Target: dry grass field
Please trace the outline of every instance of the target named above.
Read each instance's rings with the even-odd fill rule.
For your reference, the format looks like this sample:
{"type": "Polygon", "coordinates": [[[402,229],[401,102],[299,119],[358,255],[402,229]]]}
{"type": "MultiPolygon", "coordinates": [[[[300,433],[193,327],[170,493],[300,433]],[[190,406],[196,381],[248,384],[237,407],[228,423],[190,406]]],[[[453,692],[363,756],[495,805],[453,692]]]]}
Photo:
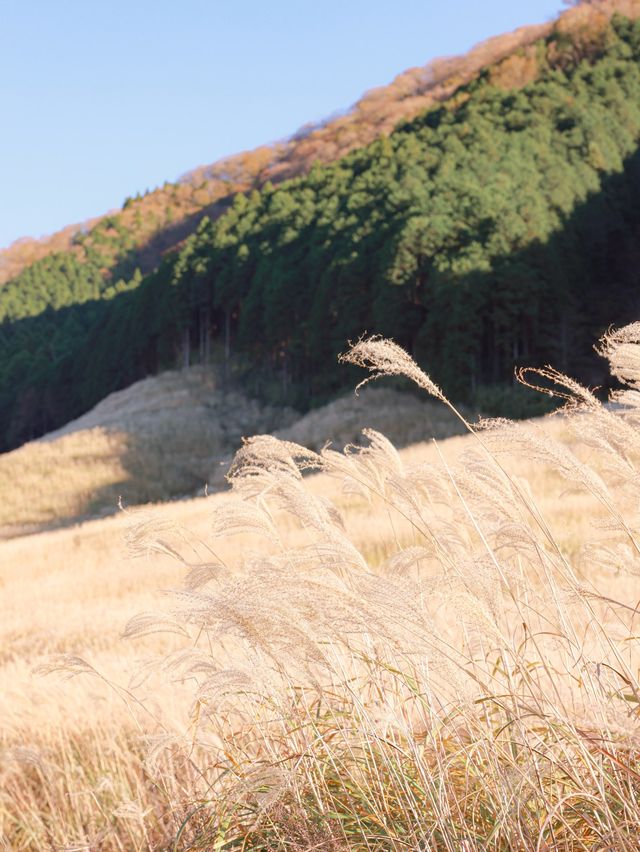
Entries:
{"type": "Polygon", "coordinates": [[[195,494],[208,483],[218,488],[225,480],[219,463],[231,457],[242,436],[289,426],[296,418],[292,411],[263,406],[239,393],[220,390],[214,371],[195,366],[187,370],[169,372],[139,382],[106,398],[87,414],[59,430],[0,456],[0,488],[4,497],[0,509],[0,538],[116,511],[120,498],[126,506],[195,494]]]}
{"type": "MultiPolygon", "coordinates": [[[[425,849],[638,849],[640,779],[638,603],[640,406],[640,326],[632,326],[606,343],[615,373],[631,387],[614,412],[567,381],[565,391],[576,401],[569,415],[526,424],[495,423],[464,436],[413,445],[399,452],[376,432],[364,448],[320,454],[265,436],[246,443],[234,462],[231,493],[136,509],[76,526],[5,541],[0,553],[0,848],[20,850],[425,849]]],[[[436,398],[440,392],[397,347],[375,340],[357,347],[350,358],[379,374],[406,374],[436,398]]]]}
{"type": "Polygon", "coordinates": [[[193,367],[148,378],[109,396],[88,413],[60,429],[0,457],[0,539],[115,513],[120,502],[127,506],[185,497],[226,488],[225,473],[244,436],[270,432],[318,450],[329,440],[339,447],[357,439],[363,424],[376,428],[402,447],[430,437],[442,438],[462,431],[460,424],[439,405],[389,388],[368,388],[358,397],[350,393],[303,416],[290,409],[261,404],[237,390],[224,390],[213,368],[193,367]]]}

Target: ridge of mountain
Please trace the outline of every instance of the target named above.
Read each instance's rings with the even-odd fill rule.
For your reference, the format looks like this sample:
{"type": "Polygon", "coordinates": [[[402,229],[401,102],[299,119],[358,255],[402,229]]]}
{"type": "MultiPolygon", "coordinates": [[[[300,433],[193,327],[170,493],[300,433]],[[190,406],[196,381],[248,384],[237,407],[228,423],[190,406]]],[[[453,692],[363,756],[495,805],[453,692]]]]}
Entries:
{"type": "Polygon", "coordinates": [[[50,254],[71,250],[83,258],[92,247],[100,246],[104,275],[121,260],[124,253],[135,254],[127,263],[126,272],[138,268],[143,275],[153,270],[165,252],[178,246],[196,227],[204,216],[214,216],[227,209],[232,196],[307,173],[313,164],[332,162],[382,136],[388,135],[401,120],[409,120],[430,107],[451,97],[455,91],[489,68],[494,83],[507,89],[522,87],[535,78],[538,68],[532,44],[554,32],[571,34],[573,39],[591,39],[616,12],[632,18],[640,15],[640,0],[599,0],[595,3],[582,3],[563,12],[554,22],[526,26],[484,41],[462,56],[439,58],[401,73],[388,85],[370,90],[343,115],[303,128],[288,139],[228,157],[210,165],[197,167],[178,180],[136,197],[126,199],[121,210],[95,217],[79,225],[70,225],[53,234],[39,239],[23,237],[0,251],[0,284],[10,280],[36,261],[50,254]]]}

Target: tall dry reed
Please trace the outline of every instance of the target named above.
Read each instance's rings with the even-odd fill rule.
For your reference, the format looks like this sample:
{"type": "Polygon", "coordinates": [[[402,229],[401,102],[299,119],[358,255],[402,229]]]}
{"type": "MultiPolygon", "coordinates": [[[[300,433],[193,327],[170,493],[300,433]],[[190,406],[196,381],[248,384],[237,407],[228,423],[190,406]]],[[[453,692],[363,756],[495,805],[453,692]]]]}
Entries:
{"type": "MultiPolygon", "coordinates": [[[[166,684],[155,705],[170,693],[191,692],[192,711],[179,734],[158,717],[142,758],[136,732],[110,733],[102,751],[68,737],[63,765],[54,769],[26,748],[1,767],[0,778],[22,806],[6,809],[0,795],[0,837],[6,848],[36,849],[43,839],[53,848],[79,849],[452,850],[639,849],[640,797],[638,576],[640,563],[640,323],[605,336],[600,349],[624,386],[609,405],[553,369],[527,372],[525,382],[551,384],[567,404],[554,429],[543,423],[468,422],[399,346],[378,338],[360,341],[343,357],[377,375],[406,375],[449,408],[470,433],[460,454],[437,446],[429,461],[407,461],[382,434],[366,430],[367,446],[317,452],[263,435],[246,441],[231,467],[231,499],[215,502],[210,537],[204,538],[154,516],[130,529],[131,553],[176,560],[184,567],[184,582],[165,611],[139,614],[124,631],[152,648],[157,631],[173,634],[156,645],[165,652],[146,662],[136,681],[152,696],[159,675],[166,684]],[[314,484],[313,471],[342,481],[342,495],[331,502],[314,484]],[[551,513],[540,494],[540,482],[554,483],[559,493],[551,513]],[[353,518],[370,517],[368,540],[353,518]]],[[[65,657],[47,666],[85,675],[88,667],[79,657],[65,657]]],[[[140,691],[119,690],[141,720],[140,691]]]]}
{"type": "MultiPolygon", "coordinates": [[[[638,580],[640,563],[640,323],[605,336],[601,350],[626,388],[615,395],[615,409],[555,370],[535,371],[565,399],[566,441],[552,441],[537,423],[464,422],[472,437],[465,453],[452,463],[441,454],[434,464],[405,465],[391,443],[378,433],[367,431],[368,446],[316,452],[263,435],[248,440],[237,455],[230,476],[234,498],[213,517],[212,543],[204,557],[180,530],[144,525],[131,532],[130,546],[139,553],[155,547],[184,564],[185,582],[169,612],[141,614],[126,627],[129,637],[167,628],[183,637],[182,648],[156,663],[173,678],[193,685],[193,705],[188,752],[199,774],[193,790],[194,821],[184,821],[176,841],[194,849],[640,849],[640,709],[638,580]],[[596,506],[593,539],[567,550],[556,518],[543,516],[532,485],[514,474],[512,460],[523,455],[558,476],[559,487],[596,506]],[[345,500],[366,505],[389,526],[388,547],[373,557],[353,543],[347,513],[311,491],[306,472],[321,471],[344,480],[345,500]],[[233,564],[216,557],[215,539],[249,532],[258,543],[252,552],[239,552],[233,564]]],[[[373,376],[404,375],[458,413],[431,380],[396,343],[373,337],[355,344],[343,359],[367,368],[373,376]]],[[[172,740],[160,740],[154,755],[172,740]]]]}

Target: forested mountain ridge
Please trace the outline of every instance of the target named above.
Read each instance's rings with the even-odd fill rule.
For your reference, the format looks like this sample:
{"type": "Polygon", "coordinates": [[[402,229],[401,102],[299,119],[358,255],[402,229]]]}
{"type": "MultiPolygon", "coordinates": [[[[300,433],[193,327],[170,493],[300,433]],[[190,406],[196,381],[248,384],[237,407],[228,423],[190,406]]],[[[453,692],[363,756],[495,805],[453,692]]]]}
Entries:
{"type": "Polygon", "coordinates": [[[336,353],[365,330],[389,334],[408,347],[455,399],[477,400],[511,379],[514,364],[547,362],[598,379],[589,351],[603,326],[637,317],[640,219],[640,24],[622,16],[609,16],[609,3],[577,8],[535,41],[456,88],[451,97],[379,139],[330,164],[313,166],[307,174],[221,201],[225,214],[203,219],[178,252],[167,254],[157,269],[144,276],[121,256],[115,264],[121,278],[104,274],[112,253],[111,238],[128,239],[119,222],[101,223],[103,239],[80,239],[76,251],[45,257],[0,289],[0,428],[6,449],[58,426],[88,409],[106,394],[167,366],[216,357],[250,383],[258,380],[271,396],[303,408],[328,398],[353,377],[335,364],[336,353]],[[506,66],[518,86],[505,85],[506,66]]]}
{"type": "Polygon", "coordinates": [[[87,247],[99,248],[103,275],[114,281],[137,267],[144,274],[156,267],[165,251],[176,246],[194,230],[203,215],[216,215],[235,194],[304,174],[316,163],[333,161],[381,136],[390,134],[399,121],[412,118],[437,103],[447,100],[458,88],[476,78],[484,70],[489,69],[495,85],[508,89],[519,88],[534,79],[541,70],[534,44],[554,32],[570,36],[577,45],[597,41],[610,16],[617,11],[630,17],[640,14],[639,0],[602,0],[594,6],[588,3],[566,11],[556,22],[522,27],[511,33],[500,35],[483,42],[462,56],[442,58],[399,74],[391,84],[371,90],[343,115],[301,129],[289,139],[232,156],[218,162],[192,170],[180,180],[126,199],[122,209],[77,225],[71,225],[50,236],[39,239],[23,238],[0,251],[0,284],[15,277],[30,264],[54,252],[71,251],[83,261],[87,247]]]}

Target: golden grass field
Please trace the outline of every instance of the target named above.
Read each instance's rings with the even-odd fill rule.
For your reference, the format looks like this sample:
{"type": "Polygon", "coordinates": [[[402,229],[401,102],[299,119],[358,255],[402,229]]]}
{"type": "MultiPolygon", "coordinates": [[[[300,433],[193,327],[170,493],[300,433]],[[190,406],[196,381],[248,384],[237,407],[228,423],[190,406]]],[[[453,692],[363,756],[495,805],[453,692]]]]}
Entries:
{"type": "Polygon", "coordinates": [[[401,447],[431,437],[443,437],[463,430],[441,406],[389,388],[367,388],[359,398],[350,393],[301,417],[292,410],[261,404],[237,390],[224,390],[214,369],[197,366],[148,378],[109,396],[88,413],[58,430],[0,457],[0,539],[115,513],[120,501],[127,506],[187,496],[226,488],[225,474],[243,436],[269,432],[319,450],[329,440],[339,447],[357,439],[364,424],[380,430],[401,447]]]}
{"type": "MultiPolygon", "coordinates": [[[[638,408],[614,413],[583,393],[575,413],[516,428],[503,424],[468,435],[396,450],[374,433],[369,450],[313,456],[266,438],[247,444],[236,461],[233,492],[153,506],[3,542],[0,554],[0,846],[9,850],[282,849],[639,849],[640,801],[638,602],[638,408]],[[322,472],[300,477],[299,466],[322,465],[322,472]]],[[[406,373],[434,393],[428,379],[393,349],[361,352],[360,363],[386,373],[406,373]]],[[[634,386],[638,327],[610,343],[615,369],[634,386]]]]}

